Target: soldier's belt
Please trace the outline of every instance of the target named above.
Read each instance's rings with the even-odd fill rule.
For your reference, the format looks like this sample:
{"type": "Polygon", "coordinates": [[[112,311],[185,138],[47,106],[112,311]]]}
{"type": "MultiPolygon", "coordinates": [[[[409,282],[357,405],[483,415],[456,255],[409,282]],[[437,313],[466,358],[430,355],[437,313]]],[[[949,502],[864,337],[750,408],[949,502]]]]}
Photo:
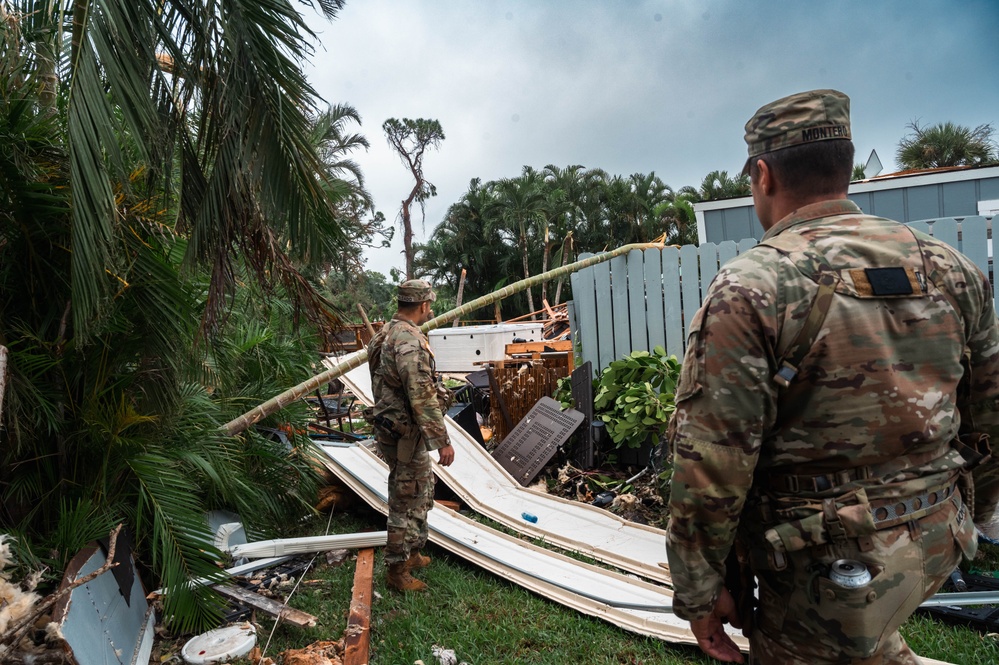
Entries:
{"type": "Polygon", "coordinates": [[[824,474],[797,474],[774,472],[768,474],[766,484],[769,490],[782,493],[796,494],[801,493],[819,493],[857,481],[883,477],[903,470],[921,466],[939,458],[946,452],[949,446],[943,450],[934,450],[919,454],[902,455],[894,459],[875,466],[860,466],[824,474]]]}
{"type": "Polygon", "coordinates": [[[960,495],[956,491],[956,481],[948,486],[924,492],[915,496],[904,499],[883,499],[871,501],[870,508],[873,521],[877,530],[890,528],[915,519],[919,519],[930,514],[944,505],[949,498],[957,501],[960,495]]]}
{"type": "Polygon", "coordinates": [[[928,516],[945,506],[950,501],[959,502],[960,495],[956,490],[956,480],[934,488],[906,498],[890,498],[868,501],[864,490],[857,490],[837,499],[830,498],[814,502],[810,511],[804,506],[773,512],[796,513],[798,518],[779,522],[764,532],[764,537],[773,552],[782,554],[833,542],[844,542],[851,539],[867,538],[877,531],[890,528],[928,516]]]}

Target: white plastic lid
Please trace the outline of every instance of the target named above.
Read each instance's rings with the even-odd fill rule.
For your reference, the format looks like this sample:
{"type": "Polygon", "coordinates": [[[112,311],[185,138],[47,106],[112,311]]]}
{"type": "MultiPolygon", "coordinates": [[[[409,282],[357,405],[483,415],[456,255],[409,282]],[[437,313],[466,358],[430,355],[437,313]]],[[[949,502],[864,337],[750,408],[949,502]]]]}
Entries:
{"type": "Polygon", "coordinates": [[[193,665],[204,665],[230,659],[244,656],[249,653],[256,643],[255,628],[249,623],[242,623],[219,628],[194,637],[185,644],[181,651],[182,658],[193,665]]]}

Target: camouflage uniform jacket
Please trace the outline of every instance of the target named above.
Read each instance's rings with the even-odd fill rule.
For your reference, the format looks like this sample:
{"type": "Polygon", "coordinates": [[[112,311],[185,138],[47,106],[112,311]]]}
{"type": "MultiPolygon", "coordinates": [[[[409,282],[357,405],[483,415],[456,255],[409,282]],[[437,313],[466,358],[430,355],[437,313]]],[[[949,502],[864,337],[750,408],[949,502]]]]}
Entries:
{"type": "MultiPolygon", "coordinates": [[[[772,227],[757,246],[728,262],[715,278],[690,327],[670,433],[675,461],[667,541],[676,615],[689,620],[704,618],[712,609],[725,577],[725,562],[744,511],[761,491],[773,495],[768,479],[777,474],[830,474],[867,465],[879,469],[878,476],[863,480],[844,478],[845,484],[822,492],[795,494],[795,499],[840,496],[847,490],[862,490],[868,498],[910,496],[955,478],[963,459],[948,445],[961,431],[999,432],[999,333],[989,282],[972,262],[949,246],[891,220],[868,216],[849,200],[832,200],[802,207],[772,227]],[[813,273],[839,278],[823,326],[788,387],[780,387],[773,379],[810,310],[819,288],[813,273]],[[865,268],[906,268],[914,295],[874,296],[865,268]],[[971,382],[959,392],[963,354],[970,355],[971,382]]],[[[755,522],[747,511],[743,529],[755,522]]]]}
{"type": "Polygon", "coordinates": [[[408,438],[422,437],[426,450],[434,450],[450,445],[437,396],[434,359],[427,338],[414,323],[396,316],[373,338],[368,347],[369,366],[375,402],[373,416],[385,418],[394,423],[398,434],[408,438]]]}

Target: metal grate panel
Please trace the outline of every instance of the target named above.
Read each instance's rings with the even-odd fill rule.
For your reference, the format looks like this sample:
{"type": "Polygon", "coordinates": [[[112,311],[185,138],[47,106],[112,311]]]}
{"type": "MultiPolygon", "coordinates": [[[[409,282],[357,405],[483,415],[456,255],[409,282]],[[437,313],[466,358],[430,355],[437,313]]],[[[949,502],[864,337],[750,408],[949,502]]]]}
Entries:
{"type": "Polygon", "coordinates": [[[523,486],[527,486],[554,455],[557,448],[568,439],[584,419],[584,414],[571,409],[561,412],[559,402],[548,396],[541,398],[527,414],[503,440],[492,454],[499,464],[504,468],[523,486]]]}
{"type": "Polygon", "coordinates": [[[571,390],[576,409],[582,413],[584,425],[580,430],[578,437],[579,441],[575,453],[575,459],[578,466],[583,469],[588,469],[594,467],[594,447],[591,429],[591,423],[593,419],[593,399],[592,364],[588,360],[571,373],[571,390]]]}

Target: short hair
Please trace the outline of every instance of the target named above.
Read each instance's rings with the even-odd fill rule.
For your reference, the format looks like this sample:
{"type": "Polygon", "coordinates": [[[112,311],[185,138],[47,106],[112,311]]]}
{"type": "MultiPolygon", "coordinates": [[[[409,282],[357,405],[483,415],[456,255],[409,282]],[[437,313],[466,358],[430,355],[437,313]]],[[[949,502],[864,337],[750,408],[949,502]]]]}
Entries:
{"type": "Polygon", "coordinates": [[[423,303],[428,301],[415,302],[397,301],[397,308],[399,311],[410,312],[418,310],[423,303]]]}
{"type": "Polygon", "coordinates": [[[760,155],[750,161],[750,177],[755,181],[758,176],[757,160],[762,159],[770,167],[779,183],[791,192],[798,195],[826,195],[841,194],[847,191],[852,177],[855,148],[851,140],[827,140],[799,145],[760,155]]]}

